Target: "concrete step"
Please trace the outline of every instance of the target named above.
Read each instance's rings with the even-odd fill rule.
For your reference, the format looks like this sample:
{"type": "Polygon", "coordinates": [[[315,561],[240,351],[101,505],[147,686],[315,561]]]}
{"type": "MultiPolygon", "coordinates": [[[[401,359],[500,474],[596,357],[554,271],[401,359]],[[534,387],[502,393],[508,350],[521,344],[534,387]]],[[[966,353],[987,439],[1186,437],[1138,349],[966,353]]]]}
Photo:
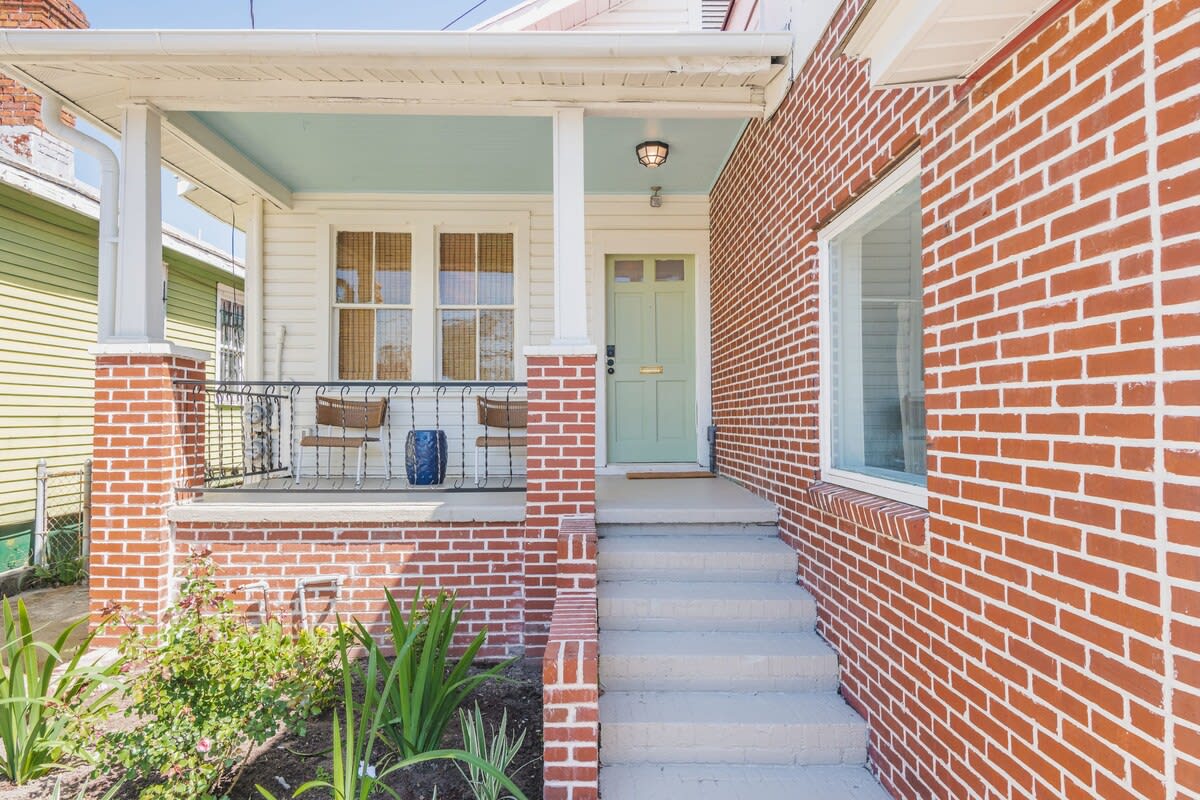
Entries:
{"type": "Polygon", "coordinates": [[[794,584],[754,582],[706,582],[604,581],[598,586],[598,608],[601,631],[626,630],[659,631],[780,631],[793,632],[810,630],[814,626],[816,615],[815,603],[809,594],[794,584]]]}
{"type": "Polygon", "coordinates": [[[797,557],[794,550],[774,536],[717,535],[681,536],[619,536],[606,539],[598,546],[598,567],[600,580],[675,580],[796,582],[797,557]]]}
{"type": "Polygon", "coordinates": [[[642,800],[646,798],[657,800],[889,800],[887,793],[864,767],[855,766],[762,767],[754,766],[664,764],[642,765],[622,764],[603,767],[600,772],[600,791],[605,800],[642,800]]]}
{"type": "MultiPolygon", "coordinates": [[[[600,758],[602,765],[637,763],[803,765],[866,764],[867,725],[836,693],[772,692],[609,692],[600,699],[600,758]]],[[[653,797],[653,793],[640,793],[638,797],[653,797]]]]}
{"type": "Polygon", "coordinates": [[[722,691],[835,691],[838,684],[838,666],[835,652],[814,633],[767,633],[624,631],[601,632],[599,664],[601,686],[607,691],[651,690],[722,691]]]}
{"type": "Polygon", "coordinates": [[[720,522],[678,522],[597,524],[597,533],[600,538],[611,538],[631,536],[643,537],[648,536],[754,536],[778,537],[778,528],[774,518],[758,521],[720,522]]]}

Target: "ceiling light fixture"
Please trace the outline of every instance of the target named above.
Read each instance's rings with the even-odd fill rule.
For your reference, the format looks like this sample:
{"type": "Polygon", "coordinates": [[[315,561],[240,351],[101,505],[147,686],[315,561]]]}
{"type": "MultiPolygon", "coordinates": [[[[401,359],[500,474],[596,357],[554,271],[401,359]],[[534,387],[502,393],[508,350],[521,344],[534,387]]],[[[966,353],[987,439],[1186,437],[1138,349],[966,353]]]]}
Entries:
{"type": "Polygon", "coordinates": [[[669,147],[665,142],[652,140],[643,142],[636,147],[636,152],[639,163],[643,166],[649,168],[655,168],[662,165],[668,158],[669,147]]]}

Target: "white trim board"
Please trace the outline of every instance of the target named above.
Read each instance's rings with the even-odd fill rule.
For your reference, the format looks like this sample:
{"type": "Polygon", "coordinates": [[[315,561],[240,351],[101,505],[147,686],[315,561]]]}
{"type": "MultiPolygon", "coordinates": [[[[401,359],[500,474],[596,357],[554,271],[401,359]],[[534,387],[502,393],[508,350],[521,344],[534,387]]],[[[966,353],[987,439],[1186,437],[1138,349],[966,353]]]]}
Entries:
{"type": "Polygon", "coordinates": [[[821,480],[921,508],[928,508],[928,490],[924,487],[832,467],[832,385],[833,367],[830,356],[832,345],[831,315],[832,311],[832,289],[830,277],[829,242],[862,218],[903,185],[921,175],[921,155],[919,151],[910,156],[818,233],[819,323],[819,460],[821,480]]]}
{"type": "MultiPolygon", "coordinates": [[[[626,253],[647,254],[688,254],[694,257],[696,274],[695,291],[695,367],[697,464],[707,464],[707,429],[712,421],[711,377],[712,367],[711,344],[710,264],[709,230],[607,230],[591,232],[589,246],[591,304],[589,327],[600,346],[601,356],[604,352],[607,314],[606,256],[626,253]]],[[[596,369],[596,464],[598,469],[607,467],[606,375],[602,357],[596,369]]]]}

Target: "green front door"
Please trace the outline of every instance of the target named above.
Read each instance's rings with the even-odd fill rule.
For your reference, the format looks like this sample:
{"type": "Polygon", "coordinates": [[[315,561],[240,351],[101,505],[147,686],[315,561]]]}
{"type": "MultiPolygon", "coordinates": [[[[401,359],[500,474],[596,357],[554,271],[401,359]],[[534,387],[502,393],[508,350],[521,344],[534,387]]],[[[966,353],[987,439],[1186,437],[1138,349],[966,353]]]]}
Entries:
{"type": "Polygon", "coordinates": [[[668,255],[620,255],[606,258],[607,302],[607,348],[605,353],[608,459],[610,463],[651,462],[696,462],[694,347],[694,259],[690,256],[668,255]]]}

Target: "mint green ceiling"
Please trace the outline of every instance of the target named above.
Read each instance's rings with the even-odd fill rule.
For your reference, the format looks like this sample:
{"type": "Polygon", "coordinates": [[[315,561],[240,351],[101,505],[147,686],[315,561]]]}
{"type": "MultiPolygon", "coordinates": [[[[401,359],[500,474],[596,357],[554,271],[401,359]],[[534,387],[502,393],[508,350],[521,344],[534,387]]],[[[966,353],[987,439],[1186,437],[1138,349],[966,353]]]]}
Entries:
{"type": "MultiPolygon", "coordinates": [[[[551,191],[551,121],[545,117],[500,117],[199,112],[195,116],[295,192],[544,193],[551,191]]],[[[588,193],[643,193],[660,184],[665,194],[708,194],[746,122],[740,120],[656,119],[591,117],[585,120],[585,182],[588,193]],[[671,146],[667,164],[655,170],[639,166],[633,148],[645,139],[661,139],[671,146]]]]}

